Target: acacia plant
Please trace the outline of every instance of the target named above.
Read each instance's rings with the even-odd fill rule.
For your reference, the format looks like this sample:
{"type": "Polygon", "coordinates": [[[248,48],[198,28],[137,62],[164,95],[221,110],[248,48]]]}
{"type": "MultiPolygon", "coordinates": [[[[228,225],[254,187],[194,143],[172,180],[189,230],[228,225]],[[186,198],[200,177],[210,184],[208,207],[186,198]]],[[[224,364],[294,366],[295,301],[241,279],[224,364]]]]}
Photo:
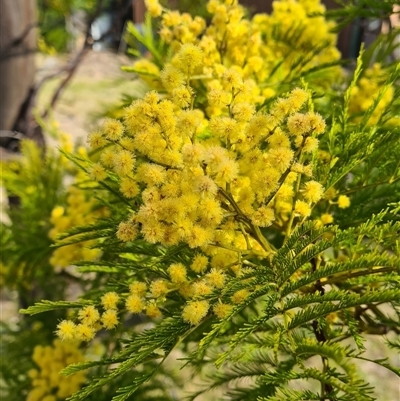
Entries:
{"type": "Polygon", "coordinates": [[[95,261],[79,261],[79,271],[88,274],[85,294],[77,301],[41,301],[21,312],[34,314],[55,309],[71,309],[69,317],[57,323],[57,336],[64,341],[100,341],[107,345],[101,359],[71,365],[62,372],[67,375],[90,368],[91,380],[71,397],[71,401],[89,399],[138,400],[209,399],[211,390],[217,399],[270,401],[287,400],[375,400],[374,392],[356,361],[370,361],[400,376],[400,369],[383,359],[372,360],[366,356],[366,334],[385,335],[386,345],[398,352],[399,316],[400,224],[399,68],[384,63],[369,70],[362,52],[350,80],[340,73],[334,35],[321,13],[323,9],[318,0],[275,1],[273,14],[247,18],[243,8],[233,0],[210,0],[207,7],[213,18],[208,26],[202,18],[165,10],[156,0],[147,1],[150,14],[159,20],[161,45],[148,31],[142,39],[154,57],[135,64],[152,90],[125,109],[121,120],[106,119],[100,129],[88,135],[91,156],[68,155],[86,173],[89,184],[84,185],[110,212],[88,225],[73,228],[59,236],[59,247],[88,239],[103,254],[95,261]],[[179,380],[186,382],[192,376],[199,387],[185,386],[174,377],[174,367],[179,359],[179,380]],[[299,20],[294,30],[284,25],[286,16],[293,15],[299,20]]]}

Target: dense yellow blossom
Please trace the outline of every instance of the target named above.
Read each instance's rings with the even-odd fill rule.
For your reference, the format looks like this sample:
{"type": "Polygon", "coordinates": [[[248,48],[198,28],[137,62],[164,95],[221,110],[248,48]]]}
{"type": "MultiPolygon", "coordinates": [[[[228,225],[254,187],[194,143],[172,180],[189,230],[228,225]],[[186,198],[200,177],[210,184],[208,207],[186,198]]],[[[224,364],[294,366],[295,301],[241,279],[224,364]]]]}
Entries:
{"type": "Polygon", "coordinates": [[[168,286],[166,281],[164,280],[157,280],[153,281],[150,287],[150,291],[152,296],[157,299],[157,298],[161,298],[165,296],[167,294],[168,290],[168,286]]]}
{"type": "MultiPolygon", "coordinates": [[[[242,101],[240,94],[243,88],[241,75],[234,69],[228,69],[220,77],[227,89],[239,90],[225,100],[229,102],[221,115],[209,118],[194,109],[187,110],[188,104],[174,104],[151,91],[143,100],[136,100],[126,111],[122,138],[133,138],[133,150],[119,150],[117,139],[115,155],[125,152],[127,159],[138,162],[129,166],[129,171],[115,170],[115,164],[103,163],[105,169],[114,170],[119,177],[123,194],[129,199],[134,196],[141,200],[138,210],[129,219],[119,224],[116,235],[122,241],[131,241],[141,236],[150,243],[160,243],[168,246],[184,242],[199,251],[189,266],[179,263],[172,264],[167,268],[168,280],[158,279],[150,283],[148,294],[146,283],[136,282],[130,284],[130,293],[125,300],[125,308],[132,313],[145,313],[149,316],[159,316],[158,302],[164,303],[169,292],[177,291],[189,300],[185,315],[193,309],[193,300],[210,296],[214,290],[222,288],[227,279],[224,269],[238,264],[238,253],[223,247],[229,247],[265,256],[270,253],[270,248],[251,232],[243,232],[242,222],[255,227],[268,227],[274,224],[285,226],[291,212],[301,219],[311,216],[311,203],[317,203],[323,196],[323,185],[311,179],[313,166],[297,162],[298,147],[305,155],[318,149],[318,140],[313,136],[321,133],[325,126],[323,119],[314,112],[301,111],[309,97],[307,90],[297,88],[284,97],[277,99],[269,113],[256,113],[252,103],[242,101]],[[196,126],[203,125],[212,136],[202,140],[196,126]],[[293,187],[298,177],[304,182],[297,194],[293,187]],[[157,303],[150,307],[148,297],[157,303]],[[210,260],[211,256],[211,271],[206,273],[210,260]],[[133,194],[129,194],[128,187],[134,188],[133,194]],[[297,120],[303,122],[301,126],[295,125],[297,120]],[[296,195],[305,198],[294,201],[296,195]]],[[[176,88],[174,82],[181,84],[184,76],[190,72],[179,69],[179,63],[166,69],[164,77],[172,93],[176,88]],[[178,78],[166,80],[167,72],[178,78]]],[[[185,46],[183,54],[196,60],[197,48],[185,46]]],[[[232,302],[239,303],[247,296],[247,292],[240,291],[232,297],[232,302]]],[[[107,148],[103,159],[112,159],[107,148]]],[[[199,319],[186,317],[191,324],[199,319]]],[[[218,94],[211,88],[216,98],[218,94]]]]}
{"type": "MultiPolygon", "coordinates": [[[[90,199],[85,191],[71,185],[68,190],[67,203],[67,207],[56,206],[53,211],[50,220],[54,227],[50,231],[49,236],[53,239],[57,239],[57,236],[74,227],[94,223],[98,218],[106,216],[108,212],[104,207],[100,207],[95,199],[90,199]]],[[[100,254],[100,250],[89,248],[95,243],[92,241],[85,241],[57,248],[53,253],[49,263],[56,267],[66,267],[75,262],[81,260],[95,260],[100,254]]],[[[100,179],[105,179],[107,175],[106,171],[101,165],[94,165],[96,169],[101,168],[94,173],[93,167],[90,173],[96,180],[100,179]]],[[[77,180],[83,179],[80,175],[77,180]]]]}
{"type": "Polygon", "coordinates": [[[156,303],[151,301],[149,302],[148,302],[145,308],[145,312],[147,316],[154,319],[155,318],[157,318],[161,316],[161,312],[156,303]]]}
{"type": "MultiPolygon", "coordinates": [[[[205,83],[209,89],[213,89],[208,98],[210,107],[206,110],[210,116],[227,106],[231,89],[245,89],[241,95],[242,100],[261,102],[270,96],[275,91],[269,88],[260,90],[260,83],[274,84],[281,81],[295,73],[299,73],[319,65],[340,59],[340,52],[335,48],[336,35],[332,33],[333,23],[327,22],[323,15],[325,8],[318,0],[274,0],[272,14],[258,14],[247,20],[244,8],[235,1],[227,2],[216,0],[208,1],[207,8],[211,15],[211,24],[207,27],[204,19],[175,11],[162,10],[156,0],[147,1],[149,13],[155,17],[161,16],[160,36],[170,47],[175,54],[170,65],[166,59],[164,70],[159,74],[156,67],[147,58],[135,63],[134,71],[147,73],[142,77],[157,90],[159,82],[150,75],[159,76],[165,89],[169,91],[184,85],[185,74],[196,72],[208,77],[205,83]],[[229,92],[224,93],[223,88],[229,92]]],[[[322,70],[317,84],[326,85],[340,75],[339,67],[330,67],[322,70]]],[[[296,107],[296,101],[290,105],[296,107]]],[[[249,116],[249,109],[244,116],[249,116]]]]}
{"type": "Polygon", "coordinates": [[[160,16],[162,12],[162,8],[158,1],[159,0],[146,0],[145,3],[146,7],[148,11],[151,15],[152,17],[156,17],[160,16]]]}
{"type": "MultiPolygon", "coordinates": [[[[200,323],[211,307],[217,317],[223,318],[232,306],[214,298],[234,275],[238,277],[248,268],[242,265],[243,254],[256,258],[272,257],[274,249],[259,229],[289,232],[293,223],[302,221],[310,216],[316,203],[323,199],[324,189],[322,184],[312,178],[314,174],[314,158],[319,146],[318,136],[325,131],[325,121],[313,108],[309,89],[298,87],[278,97],[271,84],[290,76],[293,61],[302,56],[305,62],[298,65],[299,72],[340,58],[334,47],[336,36],[330,32],[331,25],[322,16],[310,18],[309,13],[325,11],[318,1],[275,0],[273,14],[246,19],[243,7],[235,1],[210,0],[207,6],[212,18],[208,27],[203,19],[160,8],[158,1],[150,0],[146,2],[152,15],[161,17],[160,35],[172,51],[160,69],[148,59],[135,62],[134,70],[143,72],[150,87],[161,92],[151,91],[124,110],[122,123],[106,119],[101,130],[91,134],[88,143],[99,152],[99,164],[107,175],[104,182],[117,183],[120,192],[132,206],[131,212],[116,228],[116,236],[122,243],[140,239],[167,247],[186,243],[195,253],[190,263],[179,262],[167,266],[163,275],[129,284],[129,294],[119,294],[126,312],[159,317],[170,296],[181,296],[188,300],[182,311],[183,320],[194,325],[200,323]],[[271,37],[272,30],[279,26],[289,31],[293,25],[302,28],[291,55],[290,45],[271,37]],[[327,45],[319,53],[308,53],[322,41],[327,45]],[[264,107],[264,102],[274,96],[268,107],[264,107]]],[[[244,289],[229,295],[231,304],[240,304],[251,294],[244,289]]],[[[117,325],[117,309],[105,304],[106,293],[99,302],[106,311],[112,310],[117,325]]],[[[101,170],[92,169],[99,178],[103,178],[101,170]]],[[[104,311],[100,320],[106,326],[104,311]]],[[[332,80],[335,70],[330,68],[332,80]]]]}
{"type": "MultiPolygon", "coordinates": [[[[384,89],[384,84],[386,79],[385,72],[380,64],[376,63],[370,68],[366,69],[363,75],[352,89],[349,104],[349,112],[355,117],[355,121],[361,121],[365,113],[374,103],[379,92],[384,89]]],[[[381,98],[374,109],[371,116],[367,122],[370,125],[375,125],[378,123],[387,107],[392,102],[394,95],[394,88],[390,85],[383,93],[381,98]]],[[[399,123],[399,119],[397,119],[397,124],[399,123]]]]}
{"type": "Polygon", "coordinates": [[[64,400],[71,395],[80,389],[86,381],[86,373],[82,371],[69,376],[61,375],[59,372],[69,364],[83,362],[84,358],[78,347],[78,343],[68,343],[55,340],[51,346],[43,346],[39,345],[34,348],[32,358],[37,368],[29,371],[28,375],[31,379],[32,387],[27,396],[26,401],[44,401],[42,400],[53,401],[64,400]]]}
{"type": "Polygon", "coordinates": [[[304,184],[303,193],[304,197],[310,202],[316,202],[318,201],[322,198],[323,194],[323,186],[319,183],[315,181],[311,180],[304,184]]]}

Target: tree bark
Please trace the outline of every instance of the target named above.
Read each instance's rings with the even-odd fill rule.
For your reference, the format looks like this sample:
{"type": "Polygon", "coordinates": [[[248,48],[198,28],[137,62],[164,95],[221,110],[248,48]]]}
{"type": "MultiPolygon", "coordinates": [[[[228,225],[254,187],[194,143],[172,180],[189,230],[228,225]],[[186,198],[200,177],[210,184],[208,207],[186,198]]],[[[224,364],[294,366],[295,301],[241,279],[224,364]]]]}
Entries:
{"type": "Polygon", "coordinates": [[[17,121],[33,87],[35,71],[36,31],[36,0],[0,0],[0,130],[10,130],[15,129],[17,121]]]}
{"type": "Polygon", "coordinates": [[[133,0],[133,13],[134,11],[133,19],[135,24],[141,24],[144,22],[146,9],[145,7],[144,0],[133,0]]]}

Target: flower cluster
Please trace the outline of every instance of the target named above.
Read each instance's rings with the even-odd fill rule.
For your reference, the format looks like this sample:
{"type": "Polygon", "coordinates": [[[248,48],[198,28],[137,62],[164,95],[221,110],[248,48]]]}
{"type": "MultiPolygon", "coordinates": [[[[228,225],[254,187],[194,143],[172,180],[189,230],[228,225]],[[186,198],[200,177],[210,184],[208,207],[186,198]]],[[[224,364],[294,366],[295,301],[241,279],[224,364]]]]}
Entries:
{"type": "MultiPolygon", "coordinates": [[[[170,297],[177,295],[187,300],[182,312],[183,320],[194,325],[199,323],[211,309],[219,319],[250,295],[249,290],[242,289],[233,294],[228,303],[217,296],[229,280],[249,271],[250,267],[242,264],[242,255],[261,259],[272,256],[274,248],[260,231],[266,229],[289,233],[293,224],[310,218],[314,205],[324,197],[324,187],[313,179],[314,156],[319,144],[318,136],[325,131],[325,122],[314,109],[308,89],[297,88],[276,99],[266,113],[259,105],[266,99],[260,88],[258,72],[265,71],[262,34],[259,26],[263,19],[245,20],[243,8],[234,1],[211,0],[207,6],[214,17],[208,29],[201,19],[157,8],[157,1],[148,2],[156,14],[161,16],[164,39],[173,48],[172,57],[160,71],[155,65],[150,75],[158,76],[157,84],[162,90],[148,92],[143,99],[136,100],[124,111],[122,121],[106,119],[101,128],[88,136],[88,144],[99,156],[98,163],[92,163],[88,171],[92,179],[117,189],[130,205],[126,210],[125,219],[119,223],[116,234],[121,243],[128,243],[140,238],[151,244],[160,244],[167,247],[185,243],[193,252],[193,259],[188,263],[171,263],[162,276],[127,283],[128,291],[120,294],[107,292],[97,305],[84,306],[74,320],[64,320],[58,327],[58,335],[64,339],[91,340],[100,328],[111,329],[118,325],[118,313],[143,313],[152,318],[160,317],[170,297]],[[244,62],[252,57],[260,57],[261,67],[253,70],[257,60],[244,62]],[[113,307],[106,307],[104,297],[114,297],[113,307]],[[198,74],[206,74],[208,78],[199,84],[198,74]],[[243,61],[238,55],[245,52],[243,61]]],[[[310,2],[300,2],[307,12],[318,11],[310,2]]],[[[142,60],[140,66],[151,65],[150,60],[142,60]]],[[[276,18],[283,18],[278,5],[276,18]]]]}
{"type": "MultiPolygon", "coordinates": [[[[189,14],[170,11],[157,6],[158,0],[149,0],[146,5],[150,11],[157,7],[158,13],[150,13],[161,18],[160,36],[175,55],[181,48],[182,44],[196,45],[203,51],[198,56],[198,63],[195,67],[197,85],[199,79],[209,89],[220,89],[221,76],[231,67],[243,79],[252,103],[262,104],[265,100],[276,95],[275,85],[311,68],[324,64],[328,64],[340,59],[340,54],[335,46],[336,35],[331,33],[332,23],[326,21],[322,15],[325,9],[318,0],[277,0],[273,2],[273,11],[271,15],[258,14],[252,19],[247,18],[244,8],[235,0],[228,1],[210,0],[206,6],[212,17],[210,25],[206,26],[205,20],[200,17],[192,18],[189,14]]],[[[142,59],[135,62],[134,69],[152,89],[160,90],[160,78],[165,89],[169,91],[172,83],[176,90],[173,96],[184,102],[190,98],[189,93],[178,87],[183,83],[184,77],[174,74],[173,68],[183,63],[177,56],[169,60],[165,60],[166,65],[170,62],[170,68],[161,72],[153,62],[147,59],[142,59]]],[[[203,96],[195,101],[207,109],[207,114],[211,116],[220,113],[219,106],[225,106],[229,100],[225,97],[215,94],[214,101],[207,105],[203,101],[203,96]]],[[[341,73],[338,67],[324,68],[322,75],[311,79],[315,84],[324,85],[334,81],[341,73]]]]}
{"type": "Polygon", "coordinates": [[[113,329],[119,324],[118,311],[118,304],[120,301],[120,296],[114,292],[108,292],[103,295],[101,299],[101,305],[103,312],[101,315],[98,309],[93,305],[86,306],[79,310],[77,314],[77,324],[72,320],[63,320],[58,324],[56,334],[63,340],[68,340],[89,341],[93,339],[97,331],[104,328],[104,329],[109,330],[113,329]]]}
{"type": "MultiPolygon", "coordinates": [[[[67,207],[57,206],[53,209],[50,222],[55,226],[50,230],[49,236],[53,239],[57,239],[58,235],[73,227],[81,225],[86,225],[92,223],[101,217],[107,215],[107,211],[102,206],[100,209],[93,198],[89,199],[84,191],[74,186],[70,186],[68,190],[67,203],[67,207]]],[[[84,260],[95,260],[101,252],[97,249],[91,249],[92,241],[84,241],[58,248],[54,251],[50,259],[50,263],[56,267],[67,267],[75,261],[84,260]]]]}
{"type": "MultiPolygon", "coordinates": [[[[308,91],[298,88],[276,101],[268,113],[257,113],[241,74],[232,68],[225,71],[220,80],[221,88],[209,88],[208,101],[213,104],[219,102],[220,114],[209,118],[192,106],[196,90],[190,84],[190,78],[202,60],[200,47],[184,43],[176,55],[176,61],[166,66],[161,73],[162,81],[172,99],[164,99],[155,92],[149,92],[142,100],[138,100],[125,110],[123,123],[116,120],[107,120],[101,129],[89,135],[88,142],[94,148],[101,150],[100,161],[92,165],[91,174],[97,181],[117,180],[121,194],[139,206],[119,225],[116,235],[124,243],[141,237],[150,243],[168,246],[185,243],[197,252],[191,265],[173,264],[167,269],[168,279],[158,279],[150,283],[131,282],[129,295],[125,299],[125,310],[134,313],[145,312],[148,316],[157,317],[161,313],[159,309],[169,293],[176,291],[189,301],[183,311],[183,319],[195,325],[204,317],[210,306],[204,298],[223,287],[229,273],[240,274],[240,254],[245,253],[261,257],[269,256],[272,249],[260,232],[260,227],[272,227],[282,231],[294,218],[305,219],[310,216],[313,205],[322,198],[324,190],[321,184],[312,179],[313,170],[312,155],[318,148],[317,136],[325,130],[325,124],[320,115],[311,111],[302,111],[310,99],[308,91]],[[224,104],[218,99],[226,99],[224,104]]],[[[91,322],[84,321],[76,327],[85,328],[87,334],[77,337],[82,340],[92,338],[96,330],[94,323],[101,320],[99,313],[90,307],[85,307],[93,313],[91,322]]],[[[229,309],[217,302],[215,313],[220,316],[229,309]]],[[[231,299],[233,303],[240,303],[248,294],[242,292],[231,299]]]]}
{"type": "MultiPolygon", "coordinates": [[[[51,260],[62,267],[77,259],[91,259],[99,255],[96,250],[87,252],[83,247],[103,250],[99,260],[80,263],[82,295],[78,302],[42,301],[20,312],[32,314],[65,308],[74,310],[57,323],[55,347],[37,347],[34,359],[39,368],[29,372],[33,387],[27,401],[56,401],[81,387],[85,377],[81,373],[69,387],[52,372],[76,360],[59,350],[59,344],[103,344],[101,359],[71,367],[66,372],[93,367],[93,378],[72,399],[80,399],[103,390],[102,398],[128,399],[143,383],[155,397],[168,396],[172,386],[182,389],[166,360],[178,356],[197,363],[199,381],[215,367],[222,369],[211,386],[217,396],[226,390],[227,382],[236,395],[241,392],[239,380],[261,361],[257,345],[262,343],[266,356],[274,354],[274,366],[285,364],[289,369],[274,369],[269,383],[277,401],[310,393],[305,390],[293,391],[287,377],[318,380],[326,397],[370,395],[371,388],[360,379],[350,360],[361,355],[363,334],[390,331],[398,323],[387,319],[380,308],[394,307],[399,295],[394,283],[399,265],[396,216],[398,158],[396,130],[386,129],[389,118],[396,116],[397,103],[386,107],[394,92],[389,87],[397,75],[367,83],[368,71],[352,91],[343,85],[326,81],[328,89],[321,88],[324,74],[338,58],[329,24],[318,14],[324,11],[318,0],[275,0],[272,15],[258,15],[249,20],[237,0],[208,0],[209,21],[165,9],[157,0],[146,0],[148,12],[159,21],[163,43],[154,41],[147,18],[143,36],[129,28],[155,58],[140,59],[132,70],[140,72],[149,85],[146,93],[119,112],[118,119],[107,118],[86,138],[91,152],[65,156],[84,171],[69,191],[68,206],[54,208],[52,237],[61,232],[57,246],[88,238],[92,241],[59,249],[51,260]],[[310,357],[321,354],[331,356],[322,365],[310,366],[310,357]],[[377,91],[364,106],[359,91],[377,91]],[[123,377],[130,370],[139,378],[127,384],[123,377]],[[330,363],[346,367],[339,377],[330,363]],[[341,343],[354,336],[353,348],[341,343]],[[100,204],[107,206],[108,216],[98,209],[100,204]],[[327,130],[321,112],[331,125],[327,130]],[[367,119],[376,124],[368,128],[367,119]],[[235,364],[235,379],[230,373],[235,364]],[[378,113],[371,115],[377,103],[378,113]],[[89,198],[81,189],[89,189],[89,198]]],[[[262,370],[250,380],[255,399],[266,395],[262,370]]],[[[358,57],[355,78],[347,81],[352,89],[360,75],[362,56],[358,57]]]]}
{"type": "MultiPolygon", "coordinates": [[[[370,68],[366,69],[362,77],[354,87],[351,92],[349,104],[349,111],[355,118],[356,122],[360,121],[371,106],[374,105],[377,96],[382,89],[386,78],[385,73],[380,64],[376,63],[370,68]]],[[[368,125],[376,125],[379,121],[387,108],[393,100],[394,92],[394,88],[391,86],[384,91],[381,98],[374,109],[368,121],[368,125]]],[[[393,124],[397,120],[398,125],[398,119],[393,119],[393,124]]]]}
{"type": "MultiPolygon", "coordinates": [[[[263,41],[262,56],[270,70],[274,67],[277,55],[285,58],[283,67],[280,72],[287,74],[292,67],[293,63],[297,64],[300,58],[304,58],[305,62],[300,64],[300,68],[304,71],[315,66],[335,61],[340,59],[340,53],[336,47],[337,35],[331,32],[335,23],[324,18],[325,6],[321,4],[320,0],[274,0],[272,4],[273,10],[271,15],[257,14],[253,19],[262,34],[263,41]]],[[[324,77],[331,83],[340,73],[340,69],[330,69],[324,77]]],[[[265,75],[269,72],[259,71],[265,75]]],[[[268,74],[262,79],[268,79],[268,74]]],[[[279,72],[275,80],[279,79],[279,72]]]]}
{"type": "Polygon", "coordinates": [[[86,380],[86,376],[85,372],[78,372],[70,376],[64,376],[58,373],[65,367],[73,363],[83,362],[84,358],[76,343],[56,341],[55,339],[52,346],[43,346],[39,345],[35,347],[32,357],[33,361],[37,365],[37,369],[29,370],[28,375],[32,382],[32,389],[30,390],[26,399],[28,401],[51,401],[64,400],[71,395],[80,389],[86,380]]]}

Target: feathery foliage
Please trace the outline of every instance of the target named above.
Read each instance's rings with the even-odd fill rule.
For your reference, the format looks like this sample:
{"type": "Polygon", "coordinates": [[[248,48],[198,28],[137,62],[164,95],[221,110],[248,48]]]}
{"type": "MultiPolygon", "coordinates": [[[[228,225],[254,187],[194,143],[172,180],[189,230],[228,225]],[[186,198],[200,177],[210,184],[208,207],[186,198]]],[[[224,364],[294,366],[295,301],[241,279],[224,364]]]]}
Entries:
{"type": "MultiPolygon", "coordinates": [[[[400,242],[400,197],[398,92],[399,68],[390,64],[368,66],[371,55],[362,50],[351,78],[341,73],[332,23],[325,20],[318,0],[275,1],[273,14],[247,18],[244,9],[234,1],[209,0],[210,25],[201,18],[166,10],[155,0],[147,0],[148,14],[144,35],[130,27],[131,33],[149,48],[149,58],[137,60],[132,68],[152,90],[124,110],[122,120],[106,119],[100,129],[87,136],[92,152],[66,155],[82,171],[77,174],[64,208],[52,210],[52,264],[58,267],[77,266],[73,273],[83,288],[79,301],[42,301],[21,310],[23,314],[34,315],[70,309],[54,329],[61,340],[103,344],[102,356],[60,367],[65,377],[91,377],[68,400],[110,399],[115,401],[158,399],[293,400],[376,400],[375,390],[360,369],[359,361],[372,363],[398,377],[400,368],[389,360],[367,356],[369,337],[387,335],[387,346],[397,351],[400,328],[400,242]],[[160,25],[160,40],[151,29],[160,25]]],[[[352,16],[353,4],[339,15],[352,16]]],[[[382,5],[368,15],[384,10],[382,5]]]]}

